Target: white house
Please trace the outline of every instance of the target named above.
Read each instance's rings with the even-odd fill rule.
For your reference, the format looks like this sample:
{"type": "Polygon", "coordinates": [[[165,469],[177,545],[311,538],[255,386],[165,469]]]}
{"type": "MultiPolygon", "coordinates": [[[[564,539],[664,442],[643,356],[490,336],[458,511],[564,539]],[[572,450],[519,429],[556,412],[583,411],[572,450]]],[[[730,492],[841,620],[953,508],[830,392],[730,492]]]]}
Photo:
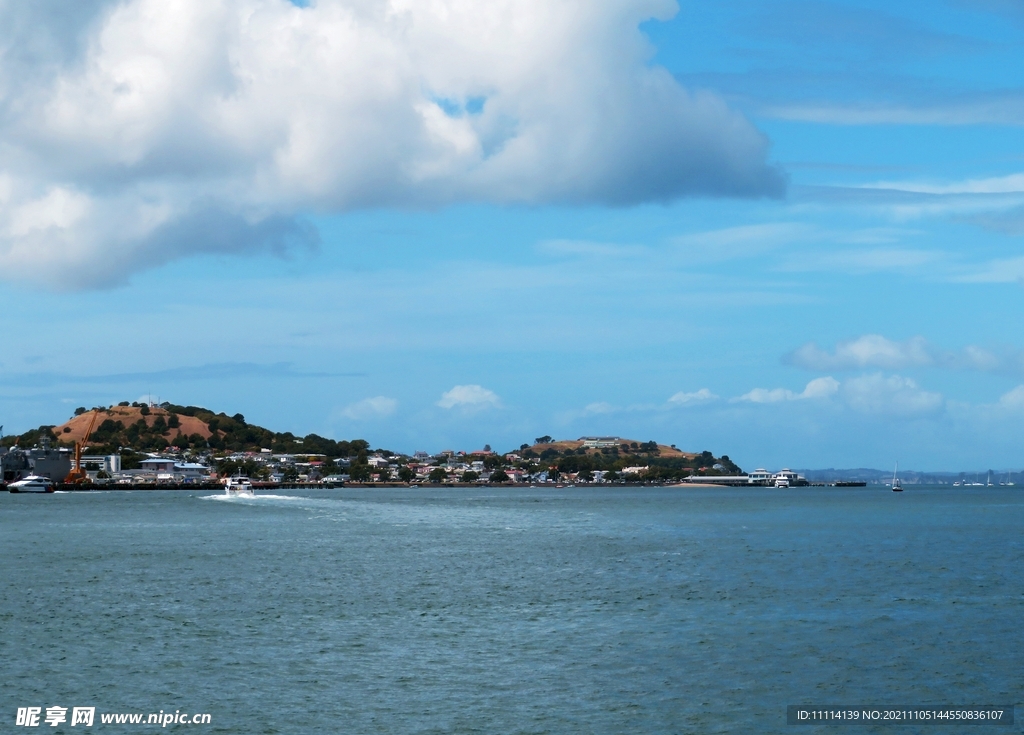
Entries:
{"type": "Polygon", "coordinates": [[[81,466],[88,471],[104,471],[111,474],[121,471],[121,458],[119,454],[114,454],[103,456],[81,456],[81,466]]]}

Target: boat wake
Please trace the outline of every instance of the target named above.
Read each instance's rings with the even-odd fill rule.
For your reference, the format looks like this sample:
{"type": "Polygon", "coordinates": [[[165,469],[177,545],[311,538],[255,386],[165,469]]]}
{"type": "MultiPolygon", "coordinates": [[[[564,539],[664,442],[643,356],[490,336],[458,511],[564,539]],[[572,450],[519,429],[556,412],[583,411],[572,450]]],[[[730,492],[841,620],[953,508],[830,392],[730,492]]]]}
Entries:
{"type": "Polygon", "coordinates": [[[260,494],[252,495],[233,495],[219,494],[217,495],[198,496],[202,499],[233,502],[246,502],[272,500],[283,501],[307,501],[312,499],[303,497],[260,494]]]}

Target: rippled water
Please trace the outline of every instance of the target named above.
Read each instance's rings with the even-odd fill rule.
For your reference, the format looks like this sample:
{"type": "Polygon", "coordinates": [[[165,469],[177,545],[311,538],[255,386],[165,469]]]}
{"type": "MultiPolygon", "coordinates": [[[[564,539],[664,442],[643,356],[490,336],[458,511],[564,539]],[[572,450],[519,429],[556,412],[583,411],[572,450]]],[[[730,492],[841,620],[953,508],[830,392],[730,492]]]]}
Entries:
{"type": "MultiPolygon", "coordinates": [[[[0,496],[3,572],[0,582],[1,732],[26,729],[12,727],[17,706],[96,706],[98,712],[209,711],[213,725],[182,730],[225,733],[371,733],[784,732],[786,704],[840,703],[921,704],[1020,703],[1024,697],[1021,649],[1024,614],[1024,490],[910,488],[901,495],[878,489],[527,489],[337,490],[227,499],[202,493],[132,492],[0,496]]],[[[93,731],[129,731],[97,722],[93,731]]]]}

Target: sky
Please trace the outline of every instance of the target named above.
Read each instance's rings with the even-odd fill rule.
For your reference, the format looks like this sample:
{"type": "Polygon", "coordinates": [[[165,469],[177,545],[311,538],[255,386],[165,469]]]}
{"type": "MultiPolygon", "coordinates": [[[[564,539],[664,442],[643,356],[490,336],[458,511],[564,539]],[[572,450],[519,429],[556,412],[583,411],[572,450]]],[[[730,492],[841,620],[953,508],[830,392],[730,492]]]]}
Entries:
{"type": "Polygon", "coordinates": [[[1024,8],[1018,0],[843,1],[499,0],[475,4],[459,0],[88,0],[65,4],[0,1],[0,307],[5,318],[0,363],[0,423],[7,434],[66,420],[76,408],[149,398],[228,412],[277,431],[366,440],[397,451],[519,447],[544,434],[562,438],[608,434],[728,455],[743,468],[902,467],[932,471],[1024,468],[1024,336],[1024,8]]]}

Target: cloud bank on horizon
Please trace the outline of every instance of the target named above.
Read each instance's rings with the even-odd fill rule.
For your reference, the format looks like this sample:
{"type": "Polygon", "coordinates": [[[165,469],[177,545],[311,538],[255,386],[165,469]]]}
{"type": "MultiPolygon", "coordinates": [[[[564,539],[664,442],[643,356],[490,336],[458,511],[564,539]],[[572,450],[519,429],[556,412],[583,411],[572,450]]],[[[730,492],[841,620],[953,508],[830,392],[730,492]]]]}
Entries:
{"type": "Polygon", "coordinates": [[[851,370],[871,367],[889,369],[904,369],[912,367],[939,367],[951,369],[1011,374],[1024,374],[1024,358],[1019,354],[998,355],[986,349],[973,345],[954,351],[937,348],[920,335],[901,342],[888,339],[881,335],[867,334],[854,339],[839,342],[832,351],[824,350],[813,342],[805,344],[784,357],[784,362],[790,365],[811,370],[851,370]]]}
{"type": "Polygon", "coordinates": [[[277,250],[316,245],[317,235],[302,216],[377,207],[430,207],[462,202],[628,205],[695,195],[753,197],[782,195],[785,179],[767,160],[768,140],[748,120],[711,92],[688,92],[667,71],[649,62],[654,50],[638,27],[644,20],[670,18],[678,8],[672,0],[622,0],[612,3],[503,0],[475,5],[449,0],[320,0],[304,8],[285,0],[135,0],[77,3],[70,9],[0,0],[0,223],[0,271],[6,279],[37,279],[44,268],[51,283],[66,287],[104,286],[139,270],[192,254],[277,250]]]}

